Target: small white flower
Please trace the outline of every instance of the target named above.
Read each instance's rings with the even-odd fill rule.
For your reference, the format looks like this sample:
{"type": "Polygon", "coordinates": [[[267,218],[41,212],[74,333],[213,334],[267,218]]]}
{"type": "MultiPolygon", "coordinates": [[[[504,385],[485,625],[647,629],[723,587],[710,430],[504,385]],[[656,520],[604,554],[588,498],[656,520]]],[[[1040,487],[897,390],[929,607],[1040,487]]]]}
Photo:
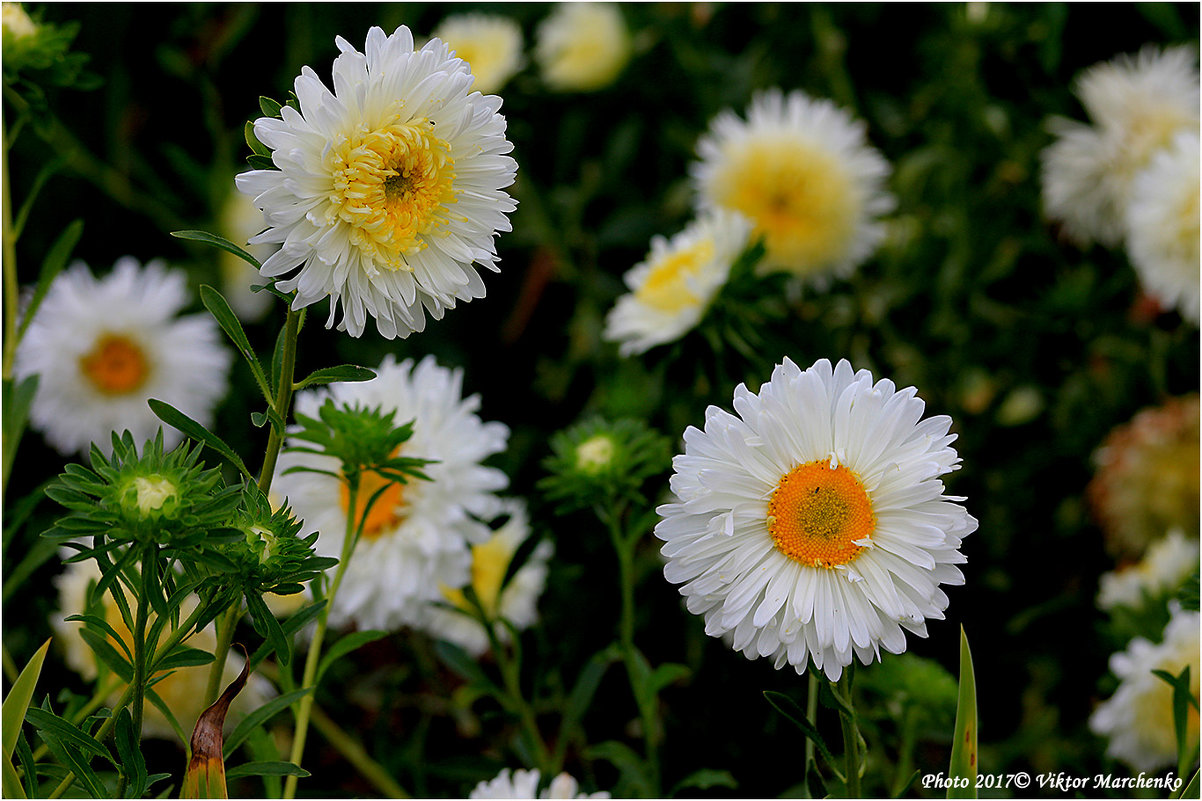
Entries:
{"type": "MultiPolygon", "coordinates": [[[[508,620],[518,630],[526,629],[537,621],[537,601],[544,588],[547,574],[547,563],[554,548],[549,541],[541,541],[503,589],[501,583],[517,550],[530,535],[529,519],[524,502],[506,499],[502,513],[509,518],[487,541],[471,546],[470,583],[485,612],[491,616],[508,620]]],[[[487,632],[471,614],[471,607],[460,587],[443,587],[443,599],[468,613],[464,614],[432,605],[422,627],[434,636],[456,644],[474,656],[482,655],[490,646],[487,632]]],[[[510,637],[508,626],[498,623],[494,631],[500,642],[507,643],[510,637]]]]}
{"type": "Polygon", "coordinates": [[[517,769],[510,776],[510,770],[506,768],[493,780],[480,782],[470,793],[469,798],[478,799],[609,799],[611,794],[604,792],[590,794],[580,793],[577,781],[567,773],[560,773],[541,794],[536,794],[541,774],[537,769],[529,770],[517,769]]]}
{"type": "Polygon", "coordinates": [[[1199,544],[1197,538],[1187,539],[1180,530],[1176,530],[1151,544],[1143,558],[1133,565],[1105,573],[1100,577],[1097,604],[1102,609],[1111,609],[1119,605],[1137,609],[1143,608],[1147,600],[1175,590],[1198,568],[1199,554],[1199,544]]]}
{"type": "Polygon", "coordinates": [[[250,242],[280,244],[280,249],[261,266],[264,277],[292,276],[278,283],[281,292],[297,291],[294,309],[331,297],[330,327],[341,303],[344,312],[338,327],[360,336],[370,315],[384,338],[404,337],[424,330],[426,313],[439,320],[457,301],[483,297],[486,289],[476,267],[497,271],[494,235],[511,229],[506,215],[517,207],[504,189],[514,182],[516,171],[499,97],[471,92],[473,78],[464,60],[450,56],[447,45],[436,38],[415,51],[411,31],[402,25],[389,37],[377,26],[370,29],[363,53],[338,36],[340,54],[333,63],[333,94],[308,66],[294,82],[301,111],[284,106],[281,119],[261,118],[254,123],[255,136],[271,150],[276,170],[255,170],[237,176],[237,188],[255,198],[269,228],[250,242]]]}
{"type": "Polygon", "coordinates": [[[744,214],[754,225],[754,234],[764,236],[767,250],[765,266],[808,277],[845,276],[872,255],[886,234],[880,217],[894,208],[894,200],[885,187],[890,165],[866,141],[865,125],[828,100],[813,99],[798,90],[785,95],[778,88],[755,95],[745,121],[728,110],[719,114],[696,146],[700,160],[690,167],[699,209],[723,208],[744,214]]]}
{"type": "Polygon", "coordinates": [[[675,340],[698,324],[729,277],[731,267],[748,243],[750,223],[739,214],[716,210],[699,218],[669,240],[659,235],[652,239],[651,250],[646,259],[626,273],[624,280],[630,292],[620,297],[607,317],[604,335],[607,340],[619,342],[621,354],[625,356],[644,352],[654,346],[675,340]]]}
{"type": "Polygon", "coordinates": [[[521,28],[513,20],[497,15],[470,13],[451,16],[442,21],[433,35],[447,44],[457,57],[467,62],[475,79],[474,88],[483,93],[493,93],[502,88],[524,65],[521,28]]]}
{"type": "Polygon", "coordinates": [[[1095,241],[1108,247],[1122,242],[1126,210],[1131,200],[1132,183],[1137,173],[1182,130],[1197,131],[1199,120],[1199,76],[1194,52],[1184,47],[1163,49],[1148,45],[1135,56],[1122,55],[1084,71],[1074,87],[1093,125],[1055,117],[1048,125],[1057,140],[1043,152],[1043,198],[1047,215],[1062,222],[1065,235],[1082,245],[1095,241]]]}
{"type": "MultiPolygon", "coordinates": [[[[1176,764],[1178,752],[1174,726],[1172,687],[1151,671],[1162,670],[1177,676],[1186,665],[1190,666],[1191,692],[1195,698],[1199,697],[1200,647],[1200,618],[1198,612],[1187,612],[1175,607],[1160,644],[1154,644],[1142,637],[1133,638],[1124,651],[1111,655],[1110,671],[1121,680],[1114,695],[1096,709],[1090,719],[1090,728],[1096,733],[1109,739],[1107,754],[1141,771],[1152,771],[1176,764]]],[[[1196,710],[1188,713],[1188,738],[1194,751],[1198,749],[1199,720],[1196,710]]]]}
{"type": "Polygon", "coordinates": [[[1126,216],[1127,247],[1130,258],[1146,290],[1165,307],[1178,309],[1183,317],[1197,325],[1199,321],[1200,274],[1199,175],[1201,169],[1199,136],[1196,130],[1179,132],[1169,147],[1158,152],[1146,168],[1135,177],[1126,216]]]}
{"type": "Polygon", "coordinates": [[[35,34],[38,26],[32,20],[19,2],[2,2],[2,24],[3,32],[11,36],[14,41],[27,38],[35,34]]]}
{"type": "Polygon", "coordinates": [[[613,4],[574,2],[558,4],[537,30],[535,55],[541,67],[543,79],[551,89],[562,92],[585,92],[598,90],[612,84],[630,59],[632,48],[630,35],[619,7],[613,4]]]}
{"type": "MultiPolygon", "coordinates": [[[[133,258],[120,258],[110,275],[97,279],[81,261],[57,276],[19,346],[14,369],[18,380],[36,374],[40,380],[30,415],[32,423],[61,454],[86,453],[93,442],[106,452],[111,448],[110,432],[129,429],[138,443],[146,440],[162,425],[146,403],[153,397],[169,403],[206,426],[211,422],[215,406],[225,394],[231,353],[219,344],[220,332],[209,314],[176,316],[188,300],[185,275],[154,261],[141,268],[133,258]]],[[[164,426],[164,443],[169,449],[182,438],[174,428],[164,426]]]]}
{"type": "Polygon", "coordinates": [[[834,682],[856,655],[865,665],[878,658],[880,649],[899,654],[907,648],[903,629],[926,637],[926,619],[941,619],[949,600],[939,586],[962,584],[960,542],[977,528],[977,521],[956,503],[964,499],[945,495],[941,476],[958,468],[950,417],[921,419],[925,405],[912,387],[899,391],[886,378],[874,383],[871,373],[821,359],[805,372],[787,358],[755,395],[740,384],[733,395],[736,416],[712,406],[707,410],[704,430],[686,429],[684,454],[675,457],[671,487],[678,501],[661,506],[655,535],[664,541],[665,577],[680,588],[690,612],[704,616],[707,635],[731,634],[731,645],[749,658],[771,657],[778,669],[788,662],[801,674],[810,663],[834,682]]]}
{"type": "MultiPolygon", "coordinates": [[[[361,628],[391,630],[423,621],[429,602],[442,599],[441,586],[462,587],[469,581],[471,564],[470,544],[486,542],[492,531],[480,520],[492,520],[502,509],[496,493],[509,483],[504,473],[479,463],[504,449],[509,429],[498,422],[483,423],[476,413],[480,405],[479,396],[462,397],[462,371],[440,367],[429,355],[415,366],[411,359],[397,364],[389,354],[368,382],[335,384],[328,388],[297,393],[296,411],[314,418],[326,398],[394,413],[397,425],[413,421],[413,436],[401,446],[400,455],[436,460],[422,469],[431,480],[411,479],[407,484],[391,483],[372,507],[330,614],[331,624],[338,626],[352,622],[361,628]]],[[[289,466],[302,465],[337,472],[340,466],[334,457],[284,452],[272,492],[287,499],[297,516],[305,521],[303,533],[320,532],[316,547],[321,555],[339,557],[346,532],[348,494],[342,481],[331,476],[305,472],[282,474],[289,466]]],[[[359,505],[387,482],[369,471],[362,478],[359,505]]]]}

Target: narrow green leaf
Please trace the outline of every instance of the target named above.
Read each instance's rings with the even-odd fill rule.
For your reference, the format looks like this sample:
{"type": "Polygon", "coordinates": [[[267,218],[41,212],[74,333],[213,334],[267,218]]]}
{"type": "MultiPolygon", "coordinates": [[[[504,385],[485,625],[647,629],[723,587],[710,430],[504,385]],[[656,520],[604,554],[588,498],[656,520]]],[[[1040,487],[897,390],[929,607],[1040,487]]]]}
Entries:
{"type": "Polygon", "coordinates": [[[113,762],[112,758],[108,751],[101,743],[66,720],[44,709],[37,707],[30,707],[27,711],[26,716],[29,723],[42,732],[43,736],[52,735],[80,751],[113,762]]]}
{"type": "Polygon", "coordinates": [[[128,708],[123,708],[116,719],[114,741],[122,763],[121,769],[127,780],[126,795],[130,798],[141,798],[145,793],[148,783],[148,775],[144,758],[140,749],[140,743],[133,731],[132,718],[128,708]]]}
{"type": "Polygon", "coordinates": [[[387,636],[389,632],[374,630],[352,632],[341,638],[321,657],[314,681],[314,685],[319,684],[324,674],[336,660],[367,644],[387,636]]]}
{"type": "Polygon", "coordinates": [[[243,357],[245,358],[260,389],[270,404],[272,398],[272,392],[268,386],[265,374],[238,318],[221,293],[209,285],[201,285],[200,290],[202,302],[229,337],[243,357]]]}
{"type": "Polygon", "coordinates": [[[649,693],[652,699],[664,688],[678,681],[688,678],[692,672],[686,665],[675,663],[663,663],[655,668],[651,675],[649,683],[649,693]]]}
{"type": "Polygon", "coordinates": [[[608,667],[620,658],[616,648],[610,646],[594,655],[581,671],[565,705],[560,731],[570,732],[582,718],[591,705],[593,698],[608,667]]]}
{"type": "Polygon", "coordinates": [[[1196,770],[1190,780],[1186,783],[1184,783],[1179,793],[1175,793],[1171,797],[1176,799],[1189,798],[1199,798],[1199,771],[1196,770]]]}
{"type": "Polygon", "coordinates": [[[64,622],[73,622],[77,621],[97,627],[104,633],[110,636],[115,643],[120,646],[126,658],[132,665],[133,655],[129,648],[120,636],[107,621],[97,615],[89,614],[79,614],[66,617],[64,622]]]}
{"type": "Polygon", "coordinates": [[[249,165],[257,169],[271,170],[275,168],[274,162],[269,158],[255,154],[247,157],[246,160],[249,165]]]}
{"type": "Polygon", "coordinates": [[[181,431],[186,435],[204,443],[227,459],[244,474],[247,479],[254,479],[237,453],[226,443],[199,423],[167,403],[157,399],[150,399],[146,402],[159,419],[181,431]]]}
{"type": "Polygon", "coordinates": [[[4,753],[0,757],[0,768],[2,768],[2,780],[0,784],[5,798],[19,798],[23,799],[28,797],[9,755],[4,753]]]}
{"type": "Polygon", "coordinates": [[[966,782],[952,782],[947,793],[947,798],[977,798],[976,788],[978,769],[978,723],[975,678],[971,654],[966,634],[961,626],[959,692],[948,778],[966,780],[966,782]],[[955,785],[964,784],[963,788],[955,785]]]}
{"type": "MultiPolygon", "coordinates": [[[[317,617],[327,603],[323,600],[302,608],[289,617],[283,622],[282,627],[285,635],[290,636],[317,617]]],[[[271,643],[265,642],[252,655],[250,660],[251,668],[253,671],[262,660],[272,652],[271,643]]]]}
{"type": "Polygon", "coordinates": [[[255,155],[266,157],[270,157],[272,151],[261,143],[257,138],[254,132],[254,125],[252,121],[247,121],[244,126],[244,138],[247,144],[255,155]]]}
{"type": "Polygon", "coordinates": [[[42,166],[29,189],[13,224],[11,234],[14,240],[20,237],[26,223],[38,196],[46,181],[70,161],[71,155],[67,153],[61,153],[42,166]]]}
{"type": "Polygon", "coordinates": [[[288,665],[291,655],[291,644],[289,639],[285,634],[278,620],[257,592],[247,592],[245,596],[248,612],[251,618],[252,624],[256,631],[267,640],[270,647],[276,654],[277,660],[282,665],[288,665]]]}
{"type": "Polygon", "coordinates": [[[243,718],[224,741],[223,756],[227,760],[234,751],[249,735],[255,728],[265,723],[292,704],[297,702],[311,691],[311,688],[305,688],[282,695],[272,699],[243,718]]]}
{"type": "Polygon", "coordinates": [[[764,697],[777,711],[795,724],[806,738],[813,742],[824,760],[829,765],[836,764],[834,757],[816,727],[810,723],[801,707],[788,696],[783,693],[772,691],[763,691],[764,697]]]}
{"type": "Polygon", "coordinates": [[[88,628],[82,628],[78,632],[99,659],[105,665],[124,681],[132,681],[133,671],[132,664],[122,656],[104,636],[88,628]]]}
{"type": "Polygon", "coordinates": [[[17,589],[40,567],[55,556],[57,552],[57,543],[52,540],[40,537],[31,544],[23,557],[3,583],[3,599],[6,603],[11,594],[17,589]]]}
{"type": "Polygon", "coordinates": [[[692,788],[704,790],[716,787],[723,787],[731,789],[737,789],[738,785],[734,776],[728,770],[699,769],[678,782],[670,792],[668,797],[675,797],[681,789],[692,788]]]}
{"type": "Polygon", "coordinates": [[[435,645],[435,650],[440,659],[454,672],[466,681],[477,683],[484,687],[495,688],[495,684],[491,681],[474,659],[463,649],[456,645],[445,641],[437,641],[435,645]]]}
{"type": "Polygon", "coordinates": [[[180,645],[156,664],[156,671],[172,670],[178,668],[198,666],[212,663],[215,658],[213,654],[202,650],[180,645]]]}
{"type": "Polygon", "coordinates": [[[13,684],[0,709],[0,725],[2,732],[0,739],[4,755],[11,758],[22,724],[25,719],[51,640],[49,638],[38,650],[24,667],[13,684]]]}
{"type": "Polygon", "coordinates": [[[10,474],[20,440],[28,423],[29,412],[41,377],[35,374],[27,377],[14,387],[11,379],[3,382],[4,397],[8,400],[3,406],[3,431],[7,443],[3,453],[3,468],[6,475],[10,474]]]}
{"type": "Polygon", "coordinates": [[[201,242],[212,246],[230,253],[249,263],[257,269],[261,267],[261,263],[253,256],[237,245],[222,237],[203,231],[193,230],[171,232],[172,236],[182,239],[201,242]]]}
{"type": "Polygon", "coordinates": [[[76,220],[69,224],[51,247],[43,261],[37,284],[33,294],[21,320],[17,335],[19,341],[34,318],[53,281],[66,265],[73,250],[81,237],[84,224],[82,220],[76,220]]]}
{"type": "MultiPolygon", "coordinates": [[[[611,740],[592,746],[585,750],[585,755],[590,759],[604,759],[618,768],[621,777],[620,781],[625,785],[630,797],[649,797],[653,795],[651,784],[642,760],[631,748],[623,743],[611,740]]],[[[618,793],[619,798],[627,793],[618,793]]]]}
{"type": "Polygon", "coordinates": [[[259,96],[259,106],[264,116],[279,118],[282,107],[280,103],[266,96],[259,96]]]}
{"type": "Polygon", "coordinates": [[[340,382],[359,382],[368,381],[376,377],[375,372],[367,368],[345,364],[316,370],[294,385],[294,389],[299,390],[310,386],[340,382]]]}
{"type": "Polygon", "coordinates": [[[226,774],[226,779],[248,776],[296,776],[303,778],[310,776],[309,772],[291,762],[282,761],[274,762],[252,762],[227,769],[226,774]]]}
{"type": "Polygon", "coordinates": [[[42,732],[42,739],[51,752],[60,762],[71,770],[79,781],[83,783],[90,796],[94,798],[104,798],[106,794],[103,783],[89,765],[89,760],[83,759],[80,754],[68,746],[57,737],[47,732],[42,732]]]}
{"type": "MultiPolygon", "coordinates": [[[[38,792],[37,773],[37,767],[30,747],[24,733],[22,731],[17,739],[16,752],[23,775],[25,794],[30,797],[36,796],[38,792]]],[[[9,758],[4,754],[5,759],[9,758]]]]}

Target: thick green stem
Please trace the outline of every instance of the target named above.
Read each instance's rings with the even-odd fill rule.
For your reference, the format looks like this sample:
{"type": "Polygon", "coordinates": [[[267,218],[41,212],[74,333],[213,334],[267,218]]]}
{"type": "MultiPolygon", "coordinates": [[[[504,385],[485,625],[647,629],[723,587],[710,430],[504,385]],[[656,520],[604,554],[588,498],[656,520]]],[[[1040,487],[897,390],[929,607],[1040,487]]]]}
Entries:
{"type": "MultiPolygon", "coordinates": [[[[807,671],[808,683],[806,718],[813,730],[817,730],[817,720],[819,685],[820,679],[813,669],[807,671]]],[[[806,737],[804,748],[805,760],[802,780],[806,782],[807,794],[809,777],[815,768],[815,746],[811,738],[806,737]]]]}
{"type": "Polygon", "coordinates": [[[837,693],[841,694],[847,705],[847,710],[840,709],[840,717],[842,728],[845,763],[846,795],[850,798],[857,798],[861,796],[860,783],[860,766],[859,743],[860,737],[853,702],[850,669],[845,669],[838,683],[837,693]]]}
{"type": "Polygon", "coordinates": [[[273,423],[270,427],[270,432],[262,469],[258,481],[259,487],[265,494],[269,492],[273,480],[276,464],[283,445],[285,434],[284,426],[288,417],[294,388],[293,384],[299,331],[304,311],[296,311],[289,307],[286,317],[282,359],[275,400],[272,407],[279,420],[279,426],[273,423]]]}
{"type": "Polygon", "coordinates": [[[141,563],[141,589],[135,616],[135,628],[133,632],[133,678],[131,686],[133,693],[131,714],[135,739],[141,740],[145,697],[149,666],[147,656],[146,630],[151,604],[149,599],[152,592],[156,592],[154,581],[157,571],[158,545],[151,544],[144,547],[141,563]]]}
{"type": "Polygon", "coordinates": [[[221,689],[227,658],[231,645],[233,634],[240,616],[240,598],[232,602],[225,612],[220,615],[216,622],[217,641],[214,652],[215,659],[211,665],[204,698],[206,708],[216,701],[221,689]]]}

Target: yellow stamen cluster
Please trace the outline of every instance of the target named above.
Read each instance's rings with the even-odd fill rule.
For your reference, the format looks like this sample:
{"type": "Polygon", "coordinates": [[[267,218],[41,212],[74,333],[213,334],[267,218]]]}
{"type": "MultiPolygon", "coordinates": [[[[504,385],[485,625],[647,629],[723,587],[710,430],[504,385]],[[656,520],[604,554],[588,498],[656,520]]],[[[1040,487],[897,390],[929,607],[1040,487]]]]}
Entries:
{"type": "Polygon", "coordinates": [[[636,298],[645,305],[667,313],[672,314],[700,303],[700,298],[689,288],[688,280],[697,275],[714,256],[714,246],[711,241],[703,239],[688,247],[666,255],[653,264],[644,282],[635,293],[636,298]]]}
{"type": "Polygon", "coordinates": [[[150,373],[149,363],[142,348],[126,336],[114,334],[106,334],[97,341],[93,349],[78,360],[83,374],[96,390],[106,395],[123,395],[134,391],[143,385],[150,373]]]}
{"type": "Polygon", "coordinates": [[[769,502],[767,524],[776,548],[790,558],[808,566],[830,568],[853,561],[865,549],[855,542],[871,537],[876,523],[870,498],[856,473],[842,466],[831,467],[827,460],[800,464],[782,477],[769,502]]]}
{"type": "MultiPolygon", "coordinates": [[[[356,522],[361,519],[368,502],[382,487],[386,487],[372,505],[364,523],[361,536],[369,540],[377,538],[383,534],[398,527],[404,519],[403,502],[403,489],[405,485],[372,471],[366,471],[361,474],[356,501],[356,522]]],[[[341,507],[345,514],[349,506],[349,489],[346,484],[341,484],[341,507]]]]}

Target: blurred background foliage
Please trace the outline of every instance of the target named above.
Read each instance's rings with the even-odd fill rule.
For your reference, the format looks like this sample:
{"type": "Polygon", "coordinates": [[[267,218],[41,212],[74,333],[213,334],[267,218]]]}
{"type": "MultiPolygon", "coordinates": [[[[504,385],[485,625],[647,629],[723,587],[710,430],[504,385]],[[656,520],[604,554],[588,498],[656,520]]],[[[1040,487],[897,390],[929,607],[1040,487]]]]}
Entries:
{"type": "MultiPolygon", "coordinates": [[[[587,413],[642,418],[674,440],[712,404],[728,408],[736,382],[756,389],[784,355],[801,364],[838,357],[920,391],[930,414],[951,414],[964,467],[947,482],[981,524],[965,544],[967,585],[952,589],[948,617],[909,647],[955,674],[959,624],[973,641],[980,709],[981,772],[1065,770],[1080,776],[1112,769],[1085,720],[1108,692],[1106,661],[1112,650],[1094,604],[1098,574],[1113,567],[1083,498],[1094,451],[1110,430],[1144,407],[1198,389],[1198,331],[1145,302],[1123,252],[1071,246],[1040,213],[1039,153],[1050,141],[1048,115],[1083,116],[1070,82],[1083,68],[1148,44],[1198,43],[1197,4],[646,4],[623,5],[636,53],[615,85],[588,95],[550,93],[530,63],[500,92],[519,166],[513,232],[498,239],[502,273],[485,276],[489,297],[457,308],[422,334],[395,342],[323,331],[320,310],[302,333],[300,369],[345,361],[374,367],[387,352],[465,367],[466,391],[482,394],[482,417],[511,426],[510,449],[495,462],[511,476],[511,493],[531,499],[535,530],[557,544],[539,628],[526,635],[527,676],[553,709],[617,623],[616,569],[608,541],[587,516],[558,516],[536,489],[551,434],[587,413]],[[775,86],[831,98],[866,121],[869,141],[894,165],[890,186],[899,200],[886,244],[849,280],[760,304],[761,320],[718,313],[680,342],[625,360],[600,336],[604,315],[622,291],[621,275],[645,255],[651,235],[675,233],[692,215],[687,173],[697,138],[720,109],[744,110],[755,90],[775,86]]],[[[217,253],[168,236],[180,228],[219,230],[218,218],[247,152],[241,133],[263,94],[283,100],[303,64],[328,78],[337,33],[360,47],[369,26],[409,25],[420,40],[448,14],[478,9],[517,20],[531,51],[535,28],[551,7],[540,4],[54,4],[30,6],[36,19],[81,23],[73,50],[90,55],[100,88],[50,90],[47,103],[58,121],[21,136],[10,158],[13,195],[24,198],[45,163],[61,161],[39,198],[18,250],[22,284],[68,222],[86,221],[75,255],[103,272],[119,257],[164,258],[189,270],[195,285],[218,282],[217,253]]],[[[802,736],[767,705],[762,690],[782,691],[804,703],[805,679],[743,658],[707,636],[660,574],[656,541],[649,534],[638,553],[638,643],[652,662],[684,662],[693,673],[665,692],[664,786],[701,767],[731,771],[739,787],[706,792],[756,797],[785,794],[798,783],[802,736]]],[[[429,640],[402,634],[371,645],[338,666],[322,693],[346,692],[327,708],[414,795],[459,795],[512,761],[497,709],[463,704],[459,678],[439,665],[429,640]]],[[[946,770],[950,716],[936,706],[906,718],[913,693],[874,674],[903,664],[886,656],[886,663],[859,671],[878,792],[887,792],[899,719],[915,728],[917,769],[946,770]]],[[[6,528],[4,645],[19,665],[47,637],[54,559],[18,585],[6,581],[54,512],[43,503],[23,526],[6,528]]],[[[635,711],[618,668],[610,669],[584,722],[590,743],[636,738],[635,711]]],[[[240,364],[215,428],[253,454],[266,436],[249,422],[254,385],[240,364]]],[[[372,788],[314,741],[302,794],[370,793],[372,788]]],[[[30,432],[7,497],[17,503],[62,468],[59,459],[30,432]]],[[[566,767],[604,790],[617,781],[614,768],[573,747],[566,767]]],[[[266,352],[278,324],[274,315],[247,330],[266,352]]],[[[651,504],[666,492],[666,474],[647,484],[651,504]]],[[[78,685],[60,666],[58,684],[78,685]]]]}

